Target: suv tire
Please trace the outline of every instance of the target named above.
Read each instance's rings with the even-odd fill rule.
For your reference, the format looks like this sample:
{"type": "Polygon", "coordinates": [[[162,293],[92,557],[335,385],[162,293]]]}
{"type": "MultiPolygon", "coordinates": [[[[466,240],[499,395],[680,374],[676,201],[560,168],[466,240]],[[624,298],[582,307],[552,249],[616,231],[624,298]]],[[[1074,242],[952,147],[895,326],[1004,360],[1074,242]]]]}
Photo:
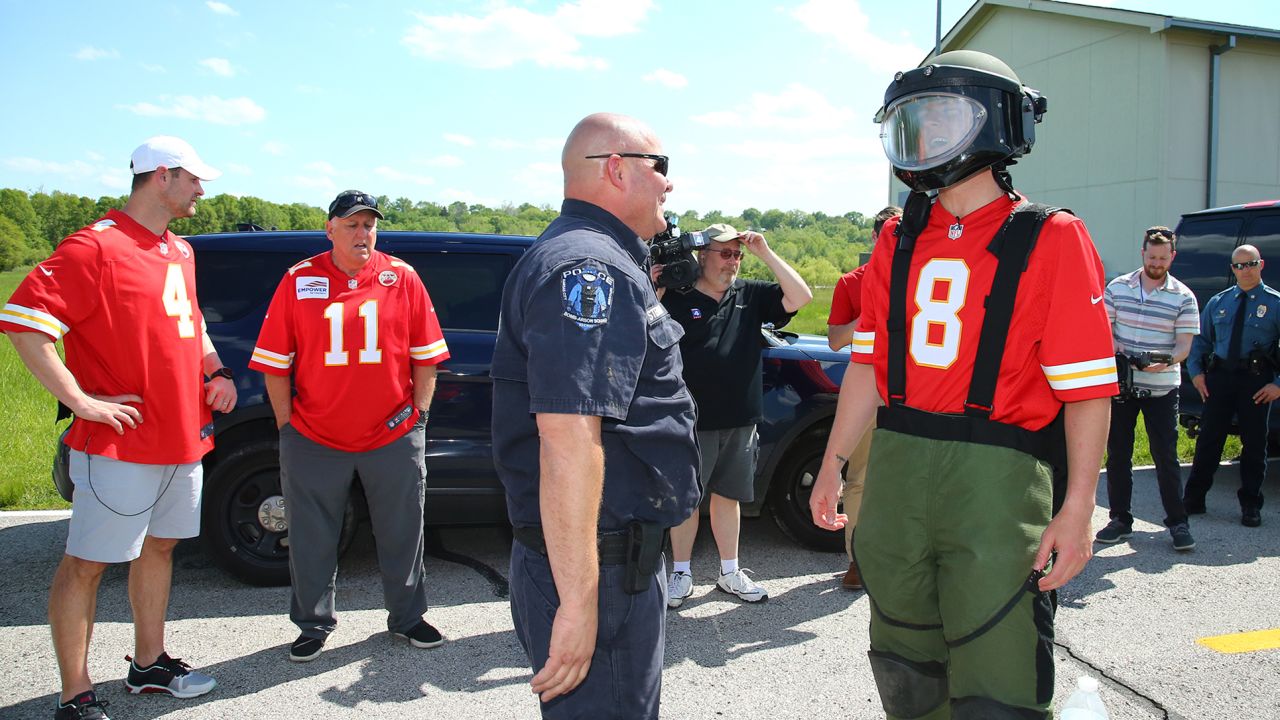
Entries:
{"type": "Polygon", "coordinates": [[[809,501],[826,446],[827,433],[811,434],[798,440],[782,459],[770,485],[769,502],[771,513],[778,525],[788,537],[810,549],[827,552],[844,552],[844,531],[827,531],[814,525],[809,507],[809,501]]]}
{"type": "MultiPolygon", "coordinates": [[[[265,505],[273,509],[282,495],[279,471],[279,451],[277,441],[255,442],[236,449],[215,465],[205,479],[202,512],[202,540],[207,553],[216,565],[245,582],[259,586],[282,586],[290,584],[287,528],[277,512],[274,518],[263,512],[265,505]]],[[[337,549],[340,556],[351,544],[358,523],[354,505],[348,502],[337,549]]]]}

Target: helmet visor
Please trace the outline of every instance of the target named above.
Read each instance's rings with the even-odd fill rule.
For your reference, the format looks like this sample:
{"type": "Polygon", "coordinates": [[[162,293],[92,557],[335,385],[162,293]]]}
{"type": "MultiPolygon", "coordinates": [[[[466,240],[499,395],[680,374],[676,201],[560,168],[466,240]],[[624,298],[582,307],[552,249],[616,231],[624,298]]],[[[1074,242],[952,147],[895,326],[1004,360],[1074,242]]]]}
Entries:
{"type": "Polygon", "coordinates": [[[887,157],[895,168],[911,171],[927,170],[942,165],[959,155],[970,146],[979,133],[987,118],[987,111],[979,102],[963,95],[948,93],[932,93],[907,96],[899,99],[886,108],[881,117],[881,139],[887,157]]]}

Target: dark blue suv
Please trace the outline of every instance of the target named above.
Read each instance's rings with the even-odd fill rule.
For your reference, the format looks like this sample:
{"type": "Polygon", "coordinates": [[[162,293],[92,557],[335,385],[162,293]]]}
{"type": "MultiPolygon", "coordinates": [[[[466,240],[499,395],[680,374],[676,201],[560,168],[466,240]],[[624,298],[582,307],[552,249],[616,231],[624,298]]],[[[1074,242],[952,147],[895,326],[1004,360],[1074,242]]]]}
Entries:
{"type": "MultiPolygon", "coordinates": [[[[197,254],[197,290],[209,333],[225,363],[235,371],[240,403],[233,412],[215,417],[216,447],[205,459],[202,539],[212,559],[230,573],[252,584],[288,584],[288,539],[278,472],[277,432],[261,375],[246,368],[272,293],[288,266],[331,247],[323,232],[248,231],[188,237],[197,254]]],[[[494,525],[507,523],[503,492],[492,463],[490,434],[491,386],[489,375],[503,285],[514,263],[533,241],[531,237],[442,233],[381,231],[378,248],[414,265],[432,298],[452,356],[440,366],[428,433],[426,524],[431,525],[494,525]]],[[[828,350],[825,338],[770,331],[762,330],[766,419],[760,424],[760,452],[756,482],[758,501],[743,512],[756,515],[766,503],[780,526],[799,542],[818,549],[840,550],[842,535],[817,529],[809,520],[808,499],[828,433],[848,355],[828,350]]],[[[349,510],[343,540],[348,541],[365,512],[359,491],[349,510]]]]}

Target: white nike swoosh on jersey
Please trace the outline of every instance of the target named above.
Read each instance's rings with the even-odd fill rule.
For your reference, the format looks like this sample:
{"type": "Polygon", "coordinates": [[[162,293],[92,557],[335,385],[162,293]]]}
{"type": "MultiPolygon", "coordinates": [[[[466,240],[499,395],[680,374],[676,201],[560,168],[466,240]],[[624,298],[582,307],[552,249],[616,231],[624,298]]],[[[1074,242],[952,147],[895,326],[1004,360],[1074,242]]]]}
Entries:
{"type": "Polygon", "coordinates": [[[1091,304],[1096,304],[1103,299],[1103,296],[1099,296],[1095,297],[1091,296],[1091,304]]]}
{"type": "Polygon", "coordinates": [[[36,266],[47,276],[52,276],[54,272],[45,268],[41,265],[36,266]]]}

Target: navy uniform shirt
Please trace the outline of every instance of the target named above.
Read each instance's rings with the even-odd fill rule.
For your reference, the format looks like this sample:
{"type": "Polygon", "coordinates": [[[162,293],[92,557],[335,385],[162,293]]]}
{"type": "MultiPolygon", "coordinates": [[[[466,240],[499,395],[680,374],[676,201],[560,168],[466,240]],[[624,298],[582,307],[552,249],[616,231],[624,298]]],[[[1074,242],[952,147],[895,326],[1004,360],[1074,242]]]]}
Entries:
{"type": "MultiPolygon", "coordinates": [[[[1195,338],[1187,364],[1190,377],[1205,373],[1204,363],[1206,354],[1211,353],[1225,359],[1229,357],[1229,343],[1235,315],[1241,308],[1239,286],[1235,285],[1217,294],[1206,303],[1201,315],[1201,333],[1195,338]]],[[[1257,348],[1269,353],[1275,349],[1280,338],[1280,293],[1261,283],[1249,291],[1244,310],[1246,314],[1241,337],[1240,359],[1244,359],[1257,348]]]]}
{"type": "Polygon", "coordinates": [[[493,452],[498,475],[506,490],[509,515],[513,526],[540,526],[538,412],[601,416],[605,472],[599,530],[620,530],[633,519],[673,527],[688,518],[700,500],[694,402],[683,381],[679,346],[682,330],[659,303],[645,265],[648,253],[645,243],[615,216],[590,203],[565,199],[561,212],[519,261],[505,284],[493,364],[493,452]]]}
{"type": "Polygon", "coordinates": [[[737,278],[719,302],[693,287],[684,291],[668,290],[663,296],[663,304],[685,331],[680,343],[684,367],[684,378],[698,405],[698,430],[720,430],[757,424],[763,417],[761,352],[763,341],[760,330],[763,323],[773,323],[777,328],[784,325],[794,316],[783,308],[783,292],[777,283],[737,278]]]}

